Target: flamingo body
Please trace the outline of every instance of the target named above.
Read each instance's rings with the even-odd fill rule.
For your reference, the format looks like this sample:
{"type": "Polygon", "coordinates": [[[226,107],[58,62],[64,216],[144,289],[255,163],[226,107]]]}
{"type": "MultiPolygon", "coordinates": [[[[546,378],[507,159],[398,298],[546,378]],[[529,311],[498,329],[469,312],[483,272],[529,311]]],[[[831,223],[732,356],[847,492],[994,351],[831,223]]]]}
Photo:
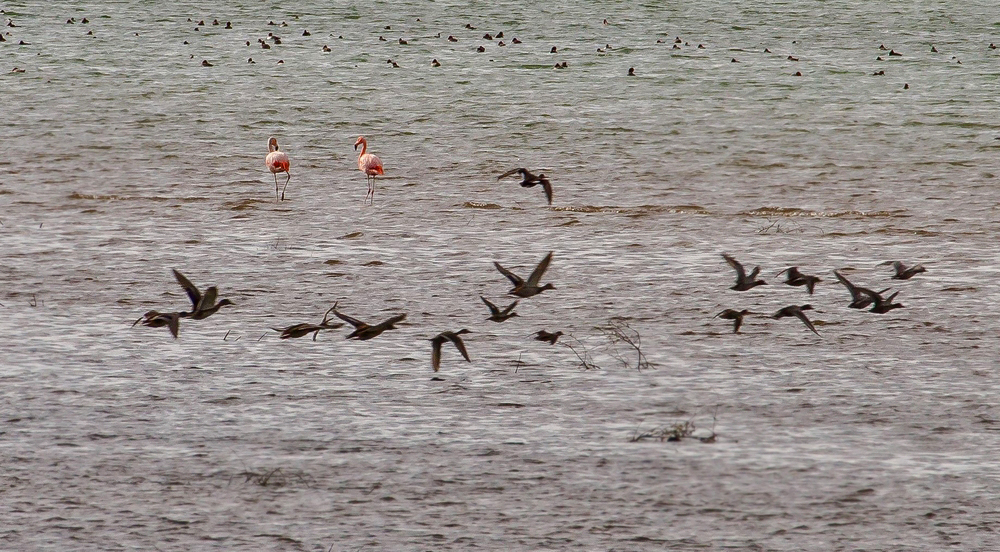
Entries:
{"type": "Polygon", "coordinates": [[[374,198],[374,184],[376,175],[384,175],[383,165],[379,157],[373,154],[367,153],[367,141],[363,136],[359,136],[354,146],[356,151],[359,145],[361,146],[361,151],[358,158],[358,169],[365,174],[367,178],[369,188],[365,199],[368,200],[370,196],[372,203],[374,198]]]}
{"type": "Polygon", "coordinates": [[[269,152],[265,159],[265,165],[275,178],[275,183],[276,201],[279,201],[278,190],[277,173],[282,172],[286,173],[286,182],[281,191],[280,200],[284,200],[284,192],[290,178],[290,162],[287,154],[279,150],[276,138],[272,137],[268,141],[268,146],[269,152]]]}

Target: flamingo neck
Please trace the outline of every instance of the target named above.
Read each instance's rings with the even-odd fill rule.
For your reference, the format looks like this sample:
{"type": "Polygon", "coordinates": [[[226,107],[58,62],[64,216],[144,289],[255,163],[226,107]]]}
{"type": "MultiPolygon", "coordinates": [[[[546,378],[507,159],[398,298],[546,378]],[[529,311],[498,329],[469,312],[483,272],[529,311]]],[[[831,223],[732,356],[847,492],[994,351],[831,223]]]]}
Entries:
{"type": "Polygon", "coordinates": [[[268,146],[269,144],[269,152],[274,152],[279,150],[278,145],[276,140],[270,140],[268,146]]]}
{"type": "Polygon", "coordinates": [[[367,146],[367,141],[362,139],[360,142],[361,146],[361,151],[359,155],[359,157],[363,156],[366,154],[367,146]]]}

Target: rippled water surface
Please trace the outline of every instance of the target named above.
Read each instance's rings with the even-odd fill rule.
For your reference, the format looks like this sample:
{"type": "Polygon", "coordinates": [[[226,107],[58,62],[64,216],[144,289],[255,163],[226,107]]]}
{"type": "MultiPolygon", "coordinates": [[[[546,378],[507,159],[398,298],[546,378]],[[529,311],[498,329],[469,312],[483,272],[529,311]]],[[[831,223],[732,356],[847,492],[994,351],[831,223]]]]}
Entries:
{"type": "Polygon", "coordinates": [[[187,3],[5,3],[0,60],[0,512],[0,548],[12,550],[647,550],[682,549],[837,550],[982,550],[998,546],[998,336],[999,140],[1000,14],[992,2],[708,2],[570,2],[557,6],[516,2],[250,3],[216,9],[187,3]],[[132,323],[147,310],[180,311],[190,305],[170,269],[236,303],[205,320],[181,320],[180,337],[132,323]],[[318,321],[335,302],[343,312],[372,323],[407,312],[405,324],[370,341],[345,341],[348,328],[282,341],[271,328],[318,321]],[[524,276],[551,250],[555,255],[544,279],[557,288],[519,302],[516,319],[489,323],[480,294],[504,306],[514,299],[493,260],[524,276]],[[891,287],[905,307],[882,315],[852,309],[832,270],[875,290],[891,287]],[[286,201],[276,203],[263,159],[272,134],[292,159],[286,201]],[[386,166],[370,206],[351,145],[362,134],[386,166]],[[440,373],[430,370],[430,337],[465,327],[471,365],[446,345],[440,373]],[[723,251],[761,270],[770,285],[736,293],[723,251]],[[555,188],[551,208],[540,191],[496,176],[519,165],[548,174],[555,188]],[[774,276],[792,264],[822,279],[812,296],[774,276]],[[794,319],[766,317],[786,305],[810,303],[818,336],[794,319]],[[753,310],[739,335],[715,314],[726,308],[753,310]],[[893,259],[928,267],[913,280],[891,280],[893,259]],[[688,421],[694,435],[671,443],[654,435],[688,421]],[[615,327],[634,338],[649,365],[638,371],[638,351],[612,336],[615,327]],[[530,339],[540,329],[565,332],[555,347],[530,339]]]}

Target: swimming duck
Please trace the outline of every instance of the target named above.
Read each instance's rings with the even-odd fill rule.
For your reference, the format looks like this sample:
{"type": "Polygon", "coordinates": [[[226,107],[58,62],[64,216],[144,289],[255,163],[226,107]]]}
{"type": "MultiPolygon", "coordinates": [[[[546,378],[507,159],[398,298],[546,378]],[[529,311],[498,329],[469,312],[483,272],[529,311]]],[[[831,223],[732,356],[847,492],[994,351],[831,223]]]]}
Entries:
{"type": "Polygon", "coordinates": [[[336,310],[332,311],[336,316],[355,327],[354,332],[347,336],[346,339],[368,340],[378,336],[385,331],[396,329],[395,324],[400,322],[406,318],[406,314],[401,314],[393,317],[385,321],[373,326],[349,316],[343,314],[336,310]]]}
{"type": "Polygon", "coordinates": [[[794,316],[800,319],[805,325],[809,329],[817,335],[820,335],[811,322],[807,317],[803,311],[814,309],[811,305],[807,304],[802,306],[792,305],[786,306],[775,313],[771,318],[778,319],[783,317],[794,316]]]}
{"type": "Polygon", "coordinates": [[[513,169],[504,173],[497,178],[498,181],[503,178],[517,173],[522,176],[522,180],[519,184],[523,187],[528,188],[541,184],[545,192],[548,204],[552,204],[552,185],[543,172],[536,175],[530,172],[526,169],[522,167],[513,169]]]}
{"type": "Polygon", "coordinates": [[[560,331],[553,333],[548,332],[545,330],[539,330],[536,334],[535,340],[542,341],[546,341],[552,345],[556,344],[558,338],[564,334],[560,331]]]}
{"type": "Polygon", "coordinates": [[[518,314],[512,310],[517,306],[518,301],[515,301],[502,310],[501,310],[493,303],[484,297],[480,296],[481,299],[490,310],[491,314],[487,319],[499,323],[518,315],[518,314]]]}
{"type": "Polygon", "coordinates": [[[538,285],[552,258],[554,252],[550,252],[547,256],[543,258],[529,276],[526,281],[503,267],[497,262],[493,262],[498,271],[510,280],[515,285],[508,293],[521,297],[526,298],[536,295],[548,289],[555,289],[551,283],[547,283],[542,286],[538,285]]]}
{"type": "Polygon", "coordinates": [[[734,321],[734,327],[733,332],[738,334],[744,318],[748,314],[753,314],[748,310],[746,309],[739,311],[732,309],[726,309],[713,317],[714,318],[718,317],[720,318],[734,321]]]}
{"type": "Polygon", "coordinates": [[[471,360],[469,356],[462,340],[459,336],[463,334],[472,333],[470,330],[462,329],[456,332],[446,331],[439,334],[430,340],[432,344],[432,366],[435,373],[439,371],[441,356],[441,348],[445,341],[451,341],[466,360],[471,363],[471,360]]]}
{"type": "Polygon", "coordinates": [[[809,294],[813,294],[815,284],[822,281],[819,277],[803,274],[798,271],[797,267],[793,266],[786,269],[776,274],[776,277],[781,275],[783,273],[787,273],[785,284],[792,286],[806,286],[809,294]]]}
{"type": "Polygon", "coordinates": [[[894,261],[890,264],[894,267],[896,274],[892,276],[892,279],[907,280],[919,273],[926,272],[926,269],[920,264],[907,268],[901,261],[894,261]]]}
{"type": "Polygon", "coordinates": [[[767,285],[765,281],[761,280],[755,280],[760,271],[760,266],[755,267],[749,276],[746,274],[743,265],[727,254],[723,253],[722,256],[727,262],[737,273],[737,277],[736,284],[729,288],[738,291],[743,291],[751,289],[756,286],[761,285],[767,285]]]}
{"type": "Polygon", "coordinates": [[[197,320],[202,320],[217,312],[221,307],[234,304],[228,299],[223,299],[215,303],[218,291],[215,286],[211,286],[202,294],[195,285],[190,282],[185,276],[175,269],[173,269],[173,273],[177,281],[184,289],[192,303],[193,307],[191,312],[182,312],[178,314],[182,317],[197,320]]]}

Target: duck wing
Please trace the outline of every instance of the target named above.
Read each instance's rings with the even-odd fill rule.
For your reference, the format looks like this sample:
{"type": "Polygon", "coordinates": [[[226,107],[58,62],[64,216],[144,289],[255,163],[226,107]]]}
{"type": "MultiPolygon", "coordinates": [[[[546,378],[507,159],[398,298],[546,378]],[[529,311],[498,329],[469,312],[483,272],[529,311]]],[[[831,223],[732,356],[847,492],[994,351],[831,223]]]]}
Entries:
{"type": "Polygon", "coordinates": [[[212,308],[215,304],[218,293],[217,286],[210,286],[203,294],[199,303],[196,307],[196,311],[203,311],[212,308]]]}
{"type": "Polygon", "coordinates": [[[530,287],[537,287],[540,280],[547,269],[554,253],[550,251],[548,255],[540,261],[537,266],[528,277],[527,284],[530,287]]]}
{"type": "Polygon", "coordinates": [[[164,315],[167,319],[168,327],[172,335],[175,339],[178,338],[179,330],[179,317],[178,313],[168,313],[170,314],[164,315]]]}
{"type": "Polygon", "coordinates": [[[361,329],[369,327],[368,324],[350,316],[343,314],[334,309],[333,314],[342,320],[349,323],[357,329],[361,329]]]}
{"type": "MultiPolygon", "coordinates": [[[[499,316],[501,313],[498,307],[483,296],[480,296],[481,299],[489,309],[493,316],[499,316]]],[[[516,300],[515,303],[516,305],[516,300]]]]}
{"type": "Polygon", "coordinates": [[[432,366],[435,373],[439,371],[441,356],[441,347],[446,337],[439,335],[432,339],[431,338],[432,346],[432,366]]]}
{"type": "Polygon", "coordinates": [[[742,264],[737,261],[732,257],[727,254],[723,253],[722,256],[731,267],[736,271],[737,275],[737,283],[743,283],[746,279],[746,274],[742,264]]]}
{"type": "Polygon", "coordinates": [[[861,293],[860,293],[858,288],[838,272],[835,269],[833,272],[837,278],[839,282],[843,284],[847,289],[851,295],[853,301],[857,301],[860,297],[861,293]]]}
{"type": "Polygon", "coordinates": [[[510,176],[516,173],[524,174],[528,171],[524,168],[516,168],[508,171],[499,176],[497,180],[510,176]]]}
{"type": "Polygon", "coordinates": [[[496,267],[498,271],[511,281],[514,286],[519,286],[524,284],[524,280],[515,274],[501,266],[498,262],[494,262],[494,266],[496,267]]]}
{"type": "Polygon", "coordinates": [[[544,189],[547,200],[549,205],[553,204],[552,203],[553,194],[552,187],[550,182],[546,177],[540,176],[541,183],[544,189]]]}
{"type": "Polygon", "coordinates": [[[387,329],[394,329],[394,325],[400,322],[405,319],[407,315],[405,313],[400,315],[395,316],[377,325],[377,327],[387,329]]]}
{"type": "Polygon", "coordinates": [[[508,314],[517,306],[518,302],[516,299],[515,301],[504,309],[500,314],[504,316],[508,314]]]}
{"type": "Polygon", "coordinates": [[[807,328],[814,332],[817,335],[819,335],[818,331],[816,330],[814,326],[801,309],[794,309],[793,314],[798,318],[805,324],[807,328]]]}
{"type": "Polygon", "coordinates": [[[457,334],[449,332],[445,337],[451,341],[462,355],[468,362],[472,362],[469,356],[462,340],[457,334]]]}
{"type": "Polygon", "coordinates": [[[193,305],[192,307],[193,311],[198,311],[202,295],[196,286],[182,274],[178,270],[174,269],[172,270],[176,280],[186,292],[193,305]]]}

